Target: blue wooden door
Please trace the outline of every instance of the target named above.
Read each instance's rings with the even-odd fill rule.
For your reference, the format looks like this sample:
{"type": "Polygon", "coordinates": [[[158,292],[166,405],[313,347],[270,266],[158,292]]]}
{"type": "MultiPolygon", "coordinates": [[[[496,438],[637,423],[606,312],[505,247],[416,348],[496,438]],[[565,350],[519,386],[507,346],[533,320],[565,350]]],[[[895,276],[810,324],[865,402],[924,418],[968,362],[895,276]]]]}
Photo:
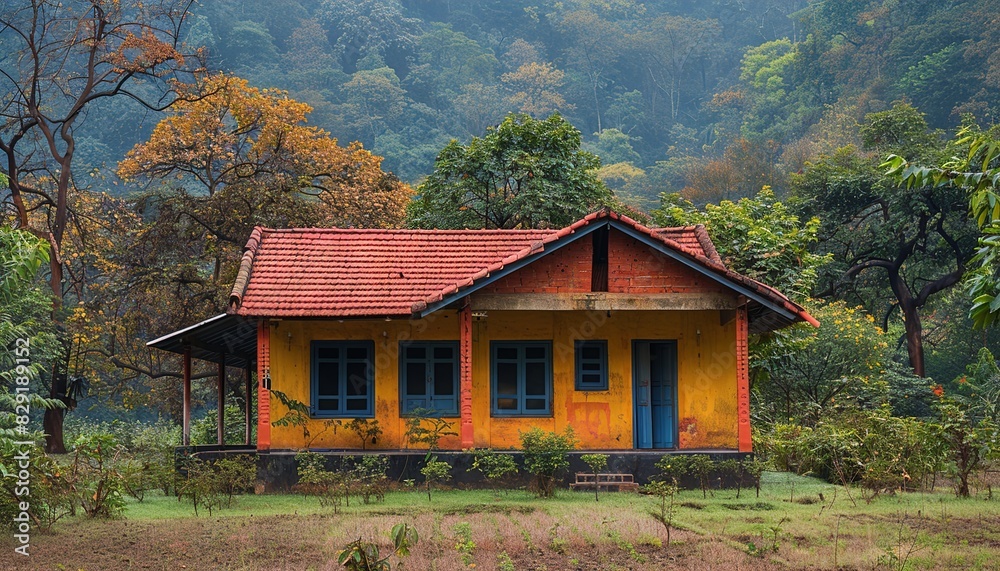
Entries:
{"type": "Polygon", "coordinates": [[[635,448],[674,448],[676,444],[676,405],[677,359],[676,341],[634,341],[633,348],[634,421],[635,448]]]}

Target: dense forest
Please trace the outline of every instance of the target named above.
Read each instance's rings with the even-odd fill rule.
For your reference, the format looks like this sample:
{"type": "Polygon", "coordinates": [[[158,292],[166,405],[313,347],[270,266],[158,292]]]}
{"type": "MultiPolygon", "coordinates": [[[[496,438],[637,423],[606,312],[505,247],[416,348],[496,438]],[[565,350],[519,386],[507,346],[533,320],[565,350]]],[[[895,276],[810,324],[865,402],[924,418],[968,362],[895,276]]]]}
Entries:
{"type": "MultiPolygon", "coordinates": [[[[1000,13],[992,0],[722,0],[641,2],[630,0],[469,0],[239,0],[133,2],[20,0],[0,8],[0,194],[4,227],[0,266],[39,269],[45,282],[14,293],[2,279],[0,314],[12,319],[0,340],[32,334],[38,391],[76,410],[49,410],[45,422],[52,450],[62,450],[62,418],[148,416],[179,419],[178,361],[145,348],[144,341],[223,312],[242,248],[252,226],[463,227],[557,226],[601,205],[626,210],[648,225],[706,224],[730,267],[775,286],[808,306],[826,326],[757,340],[754,352],[755,414],[766,424],[788,416],[807,425],[849,402],[903,416],[927,416],[941,391],[996,385],[996,328],[984,327],[999,310],[995,257],[986,256],[998,211],[994,179],[955,176],[958,156],[970,172],[996,169],[995,115],[1000,108],[1000,13]],[[533,139],[544,149],[525,176],[545,179],[562,194],[548,211],[528,191],[500,217],[474,217],[474,201],[496,200],[474,188],[467,173],[486,168],[478,156],[533,139]],[[982,217],[971,219],[969,186],[987,197],[982,217]]],[[[518,166],[491,164],[505,181],[519,180],[518,166]]],[[[198,403],[214,402],[208,383],[195,394],[198,403]]],[[[236,374],[230,388],[237,403],[243,398],[236,374]]]]}

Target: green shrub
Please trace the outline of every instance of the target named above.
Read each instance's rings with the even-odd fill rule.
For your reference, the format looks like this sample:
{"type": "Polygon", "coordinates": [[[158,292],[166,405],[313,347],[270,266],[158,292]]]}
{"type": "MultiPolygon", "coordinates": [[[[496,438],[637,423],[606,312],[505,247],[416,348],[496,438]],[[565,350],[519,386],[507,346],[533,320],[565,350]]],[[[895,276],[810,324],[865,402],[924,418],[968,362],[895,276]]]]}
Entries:
{"type": "Polygon", "coordinates": [[[591,471],[594,476],[594,481],[595,501],[599,501],[598,493],[599,489],[598,481],[598,475],[607,465],[608,455],[604,454],[585,454],[581,456],[581,460],[590,467],[591,471]]]}
{"type": "Polygon", "coordinates": [[[431,489],[433,484],[448,481],[452,475],[450,474],[451,466],[446,462],[442,461],[438,461],[436,456],[432,456],[427,459],[424,467],[420,471],[424,477],[429,501],[431,500],[431,489]]]}
{"type": "Polygon", "coordinates": [[[504,487],[507,478],[518,471],[517,465],[513,457],[509,454],[501,454],[490,448],[486,449],[476,449],[472,451],[473,455],[473,461],[471,469],[479,471],[494,490],[504,487]]]}
{"type": "Polygon", "coordinates": [[[82,508],[89,517],[118,517],[124,509],[125,504],[123,495],[124,485],[123,478],[116,468],[116,463],[121,450],[116,444],[114,437],[110,434],[95,433],[78,437],[74,443],[74,458],[72,468],[72,479],[82,508]]]}
{"type": "Polygon", "coordinates": [[[307,451],[296,453],[298,483],[294,486],[294,490],[305,495],[317,496],[321,506],[326,507],[332,506],[335,513],[339,513],[339,509],[342,502],[349,501],[348,476],[346,472],[342,470],[329,471],[325,467],[326,458],[319,454],[307,451]]]}
{"type": "Polygon", "coordinates": [[[546,432],[536,427],[527,432],[520,432],[521,446],[523,451],[525,470],[534,476],[533,487],[539,497],[550,497],[554,495],[557,478],[559,473],[569,467],[569,452],[575,448],[577,442],[571,426],[562,434],[551,432],[546,432]]]}
{"type": "Polygon", "coordinates": [[[352,473],[353,478],[352,485],[353,493],[361,496],[364,503],[368,504],[373,500],[384,501],[386,489],[388,481],[387,474],[389,466],[389,457],[378,455],[366,455],[355,467],[352,473]]]}

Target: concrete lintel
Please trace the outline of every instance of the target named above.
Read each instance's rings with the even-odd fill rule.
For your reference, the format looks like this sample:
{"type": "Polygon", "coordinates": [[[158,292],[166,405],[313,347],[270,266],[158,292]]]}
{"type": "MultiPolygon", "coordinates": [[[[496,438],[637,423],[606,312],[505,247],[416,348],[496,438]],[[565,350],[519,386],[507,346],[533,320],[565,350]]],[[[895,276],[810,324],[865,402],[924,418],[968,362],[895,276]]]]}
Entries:
{"type": "Polygon", "coordinates": [[[476,294],[472,296],[472,310],[548,310],[563,311],[586,310],[596,311],[627,310],[736,310],[736,300],[734,296],[716,293],[635,294],[621,293],[557,293],[491,294],[476,294]]]}

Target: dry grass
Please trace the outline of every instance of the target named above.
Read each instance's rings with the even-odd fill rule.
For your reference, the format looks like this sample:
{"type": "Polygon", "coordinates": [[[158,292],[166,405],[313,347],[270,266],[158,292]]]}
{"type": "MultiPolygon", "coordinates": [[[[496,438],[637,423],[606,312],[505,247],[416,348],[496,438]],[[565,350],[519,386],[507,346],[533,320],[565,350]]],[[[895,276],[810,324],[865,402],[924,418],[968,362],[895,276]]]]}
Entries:
{"type": "Polygon", "coordinates": [[[126,519],[114,521],[71,520],[33,538],[30,559],[14,555],[10,538],[0,538],[0,569],[114,570],[119,569],[334,569],[337,550],[360,536],[389,549],[388,529],[402,521],[413,524],[420,533],[420,541],[405,562],[404,569],[468,570],[456,545],[455,524],[468,522],[474,547],[470,552],[476,570],[495,570],[503,553],[517,570],[790,569],[1000,569],[1000,513],[996,501],[988,499],[956,500],[950,493],[886,495],[868,505],[859,499],[854,506],[843,489],[805,477],[769,474],[760,498],[727,490],[703,500],[700,492],[683,492],[672,544],[666,547],[666,530],[649,515],[654,499],[634,494],[605,494],[597,504],[589,494],[562,492],[552,500],[537,500],[520,490],[496,497],[485,491],[441,491],[430,504],[420,491],[391,492],[384,504],[352,506],[336,516],[310,499],[293,496],[255,496],[242,498],[237,507],[210,517],[193,518],[190,507],[171,498],[155,497],[129,507],[126,519]]]}

